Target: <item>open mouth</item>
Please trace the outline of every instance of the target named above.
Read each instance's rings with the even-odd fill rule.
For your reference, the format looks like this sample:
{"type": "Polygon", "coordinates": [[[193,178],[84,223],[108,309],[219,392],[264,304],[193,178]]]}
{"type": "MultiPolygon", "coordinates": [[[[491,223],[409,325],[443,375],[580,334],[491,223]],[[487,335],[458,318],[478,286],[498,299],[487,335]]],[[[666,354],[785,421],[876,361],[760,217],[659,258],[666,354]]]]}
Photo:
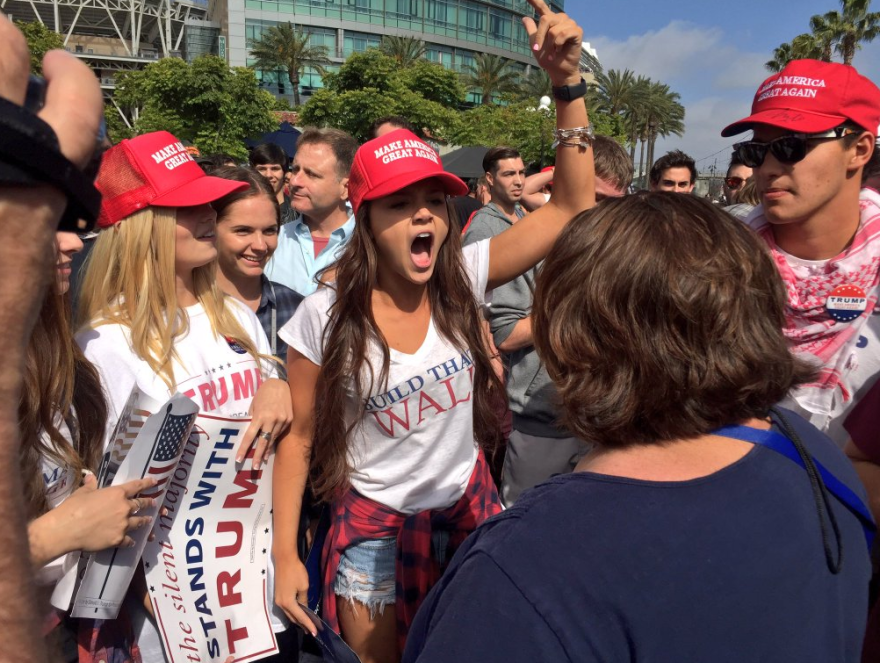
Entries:
{"type": "Polygon", "coordinates": [[[425,232],[416,236],[411,245],[411,256],[413,264],[418,268],[423,269],[429,267],[431,263],[433,243],[434,239],[432,234],[425,232]]]}
{"type": "Polygon", "coordinates": [[[262,265],[266,258],[259,258],[251,256],[245,255],[241,255],[242,259],[249,263],[257,266],[262,265]]]}
{"type": "Polygon", "coordinates": [[[197,236],[197,240],[213,240],[215,237],[215,232],[212,228],[211,230],[206,231],[197,236]]]}

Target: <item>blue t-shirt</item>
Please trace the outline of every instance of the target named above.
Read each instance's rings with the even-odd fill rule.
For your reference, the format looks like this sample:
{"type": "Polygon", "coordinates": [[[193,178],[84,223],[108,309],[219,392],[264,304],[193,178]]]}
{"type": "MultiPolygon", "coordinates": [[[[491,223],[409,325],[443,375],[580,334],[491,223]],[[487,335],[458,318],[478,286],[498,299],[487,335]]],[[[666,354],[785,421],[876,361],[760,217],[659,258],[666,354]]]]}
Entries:
{"type": "MultiPolygon", "coordinates": [[[[651,482],[580,472],[552,479],[523,495],[513,508],[483,524],[459,550],[446,574],[426,599],[409,634],[404,663],[467,661],[516,663],[559,662],[787,662],[846,663],[859,661],[866,619],[870,562],[861,524],[833,495],[829,500],[839,526],[843,568],[836,576],[829,570],[816,503],[806,471],[771,449],[756,446],[742,459],[707,477],[683,482],[651,482]]],[[[787,416],[814,457],[865,500],[865,493],[847,459],[827,437],[791,412],[787,416]]],[[[830,548],[836,551],[837,541],[829,525],[830,548]]]]}

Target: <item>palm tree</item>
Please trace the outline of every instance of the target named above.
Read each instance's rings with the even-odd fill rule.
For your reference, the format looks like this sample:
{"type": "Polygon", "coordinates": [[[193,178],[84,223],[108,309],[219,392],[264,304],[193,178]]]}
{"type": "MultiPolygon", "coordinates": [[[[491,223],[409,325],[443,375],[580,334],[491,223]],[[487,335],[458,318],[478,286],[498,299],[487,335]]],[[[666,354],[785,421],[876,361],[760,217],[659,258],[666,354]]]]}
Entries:
{"type": "Polygon", "coordinates": [[[851,65],[856,51],[860,49],[862,44],[872,42],[880,33],[880,12],[869,12],[870,0],[840,0],[842,12],[829,12],[825,16],[831,23],[829,29],[835,34],[836,50],[842,56],[844,65],[851,65]]]}
{"type": "Polygon", "coordinates": [[[529,74],[521,78],[517,87],[513,94],[513,98],[519,101],[523,101],[534,102],[544,96],[552,97],[552,83],[546,71],[537,67],[532,67],[529,74]]]}
{"type": "Polygon", "coordinates": [[[668,85],[657,82],[650,85],[646,107],[648,111],[646,115],[648,142],[647,171],[653,165],[654,157],[654,147],[658,137],[664,137],[674,134],[680,136],[684,134],[684,123],[685,109],[680,103],[680,94],[671,91],[668,85]]]}
{"type": "Polygon", "coordinates": [[[644,164],[644,150],[646,137],[645,130],[647,123],[645,117],[648,112],[647,103],[649,96],[649,90],[652,82],[648,77],[639,76],[633,81],[633,86],[623,113],[624,124],[628,129],[630,148],[630,157],[635,164],[635,153],[636,147],[641,140],[642,144],[641,153],[639,162],[640,166],[644,164]]]}
{"type": "Polygon", "coordinates": [[[407,36],[406,37],[387,35],[382,37],[379,47],[380,51],[396,60],[401,67],[407,67],[414,63],[425,56],[427,52],[427,47],[424,41],[415,37],[407,36]]]}
{"type": "Polygon", "coordinates": [[[325,66],[330,63],[327,46],[314,46],[309,43],[310,35],[295,27],[290,22],[269,27],[260,38],[250,41],[250,55],[255,61],[251,68],[271,71],[286,70],[293,90],[294,106],[300,106],[299,82],[306,67],[314,68],[322,77],[325,73],[325,66]]]}
{"type": "MultiPolygon", "coordinates": [[[[827,23],[817,24],[822,31],[822,37],[809,33],[804,33],[794,38],[791,42],[782,44],[774,50],[773,59],[765,63],[765,67],[772,72],[779,72],[793,60],[802,59],[821,59],[830,62],[830,52],[833,42],[829,40],[827,30],[827,23]],[[827,48],[829,59],[825,60],[827,48]]],[[[826,16],[815,16],[812,18],[825,20],[826,16]]]]}
{"type": "Polygon", "coordinates": [[[606,72],[602,72],[595,75],[596,84],[602,104],[602,110],[613,115],[617,115],[623,112],[633,101],[633,94],[637,92],[635,75],[629,68],[623,71],[611,69],[606,72]]]}
{"type": "Polygon", "coordinates": [[[510,61],[500,56],[487,53],[480,53],[475,56],[474,65],[467,64],[462,79],[465,86],[473,91],[478,91],[482,93],[481,103],[485,105],[492,103],[493,94],[514,93],[519,83],[519,73],[510,67],[510,61]]]}
{"type": "Polygon", "coordinates": [[[825,62],[831,62],[833,49],[837,38],[837,36],[834,28],[837,22],[837,12],[828,12],[823,15],[814,15],[810,20],[810,26],[815,48],[820,53],[818,58],[825,62]]]}

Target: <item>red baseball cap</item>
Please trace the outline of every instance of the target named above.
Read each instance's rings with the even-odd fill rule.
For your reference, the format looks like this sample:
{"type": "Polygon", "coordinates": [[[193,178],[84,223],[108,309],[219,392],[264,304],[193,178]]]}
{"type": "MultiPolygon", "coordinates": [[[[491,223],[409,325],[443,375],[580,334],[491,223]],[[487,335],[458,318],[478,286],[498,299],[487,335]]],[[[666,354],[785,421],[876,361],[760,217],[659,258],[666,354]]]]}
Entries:
{"type": "Polygon", "coordinates": [[[755,95],[750,116],[728,126],[720,133],[725,138],[752,129],[755,124],[769,125],[801,133],[818,133],[827,131],[849,121],[868,131],[875,131],[880,121],[880,89],[869,79],[861,75],[852,66],[806,59],[792,61],[780,72],[766,79],[755,95]]]}
{"type": "Polygon", "coordinates": [[[96,225],[103,228],[109,227],[138,211],[149,206],[174,207],[189,207],[210,203],[230,193],[247,188],[249,184],[205,175],[184,144],[168,132],[158,131],[122,141],[108,150],[103,156],[96,184],[103,197],[101,211],[96,225]]]}
{"type": "Polygon", "coordinates": [[[467,195],[468,189],[464,182],[453,174],[444,171],[440,158],[433,149],[407,129],[397,129],[362,145],[356,153],[349,180],[349,200],[355,214],[363,202],[377,199],[389,195],[417,182],[432,178],[438,179],[447,195],[467,195]]]}

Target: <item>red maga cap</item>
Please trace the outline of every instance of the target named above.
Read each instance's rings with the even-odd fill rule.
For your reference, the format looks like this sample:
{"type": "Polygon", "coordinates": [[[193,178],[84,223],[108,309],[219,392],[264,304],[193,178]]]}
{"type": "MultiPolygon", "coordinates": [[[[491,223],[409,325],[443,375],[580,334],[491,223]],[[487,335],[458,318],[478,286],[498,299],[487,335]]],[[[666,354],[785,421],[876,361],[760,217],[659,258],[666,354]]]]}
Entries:
{"type": "Polygon", "coordinates": [[[412,133],[404,129],[397,129],[362,145],[356,153],[349,180],[349,200],[355,214],[363,202],[377,199],[389,195],[417,182],[435,177],[442,185],[446,195],[465,195],[469,191],[464,182],[454,175],[444,172],[440,158],[432,148],[412,133]]]}
{"type": "Polygon", "coordinates": [[[210,203],[230,193],[247,188],[249,184],[205,175],[182,142],[166,131],[159,131],[124,140],[107,151],[103,156],[96,184],[103,197],[101,210],[97,225],[102,228],[109,227],[138,211],[149,206],[174,207],[189,207],[210,203]]]}
{"type": "Polygon", "coordinates": [[[793,60],[782,71],[765,80],[755,95],[750,116],[728,126],[720,133],[725,138],[754,128],[754,124],[764,124],[801,133],[818,133],[827,131],[849,121],[868,131],[875,132],[880,121],[880,89],[869,79],[861,75],[851,66],[814,60],[793,60]]]}

